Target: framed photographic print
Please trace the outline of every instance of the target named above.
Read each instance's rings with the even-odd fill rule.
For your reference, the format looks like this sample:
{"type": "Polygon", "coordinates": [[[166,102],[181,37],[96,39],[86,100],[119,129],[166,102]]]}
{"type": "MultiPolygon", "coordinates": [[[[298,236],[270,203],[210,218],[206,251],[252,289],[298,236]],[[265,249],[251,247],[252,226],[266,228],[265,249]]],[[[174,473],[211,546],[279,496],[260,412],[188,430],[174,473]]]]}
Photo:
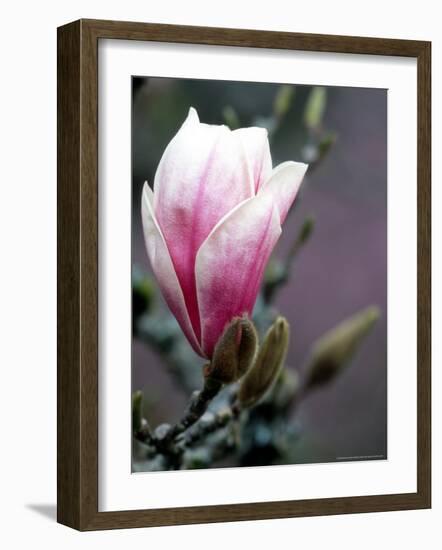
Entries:
{"type": "Polygon", "coordinates": [[[80,530],[89,530],[427,508],[431,506],[430,421],[430,51],[428,42],[89,20],[80,20],[58,28],[58,521],[80,530]]]}

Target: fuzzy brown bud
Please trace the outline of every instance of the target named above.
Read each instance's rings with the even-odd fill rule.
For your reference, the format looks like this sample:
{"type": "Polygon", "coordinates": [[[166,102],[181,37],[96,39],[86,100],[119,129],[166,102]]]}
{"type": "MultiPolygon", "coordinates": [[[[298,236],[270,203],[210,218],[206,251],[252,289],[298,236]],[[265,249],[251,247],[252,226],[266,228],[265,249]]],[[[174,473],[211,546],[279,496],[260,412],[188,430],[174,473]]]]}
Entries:
{"type": "Polygon", "coordinates": [[[359,312],[341,323],[326,333],[314,344],[309,362],[305,384],[306,390],[330,382],[352,358],[365,337],[370,331],[380,316],[379,308],[372,306],[359,312]]]}
{"type": "Polygon", "coordinates": [[[244,378],[241,384],[238,395],[238,400],[241,406],[250,407],[260,400],[272,386],[278,375],[285,360],[288,348],[290,328],[286,319],[279,316],[268,330],[261,346],[256,360],[253,366],[244,378]]]}
{"type": "Polygon", "coordinates": [[[240,379],[248,370],[252,364],[256,355],[258,344],[258,338],[255,327],[251,320],[246,317],[237,317],[232,320],[230,324],[226,327],[222,335],[216,344],[212,360],[205,368],[204,376],[225,384],[230,384],[240,379]]]}

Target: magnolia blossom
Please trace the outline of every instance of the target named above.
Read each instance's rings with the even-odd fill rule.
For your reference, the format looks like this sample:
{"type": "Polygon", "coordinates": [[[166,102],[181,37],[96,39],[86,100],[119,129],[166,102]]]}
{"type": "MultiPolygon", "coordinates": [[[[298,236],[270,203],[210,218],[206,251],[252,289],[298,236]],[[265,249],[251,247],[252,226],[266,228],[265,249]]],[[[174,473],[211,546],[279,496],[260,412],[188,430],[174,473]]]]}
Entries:
{"type": "Polygon", "coordinates": [[[225,327],[235,316],[251,315],[269,257],[281,233],[281,227],[294,200],[307,168],[305,164],[288,161],[273,168],[266,129],[256,127],[244,128],[232,131],[228,127],[200,123],[196,110],[191,108],[187,118],[164,152],[154,179],[154,191],[145,183],[142,196],[142,218],[146,246],[152,267],[166,301],[194,350],[200,355],[210,359],[215,346],[225,327]]]}

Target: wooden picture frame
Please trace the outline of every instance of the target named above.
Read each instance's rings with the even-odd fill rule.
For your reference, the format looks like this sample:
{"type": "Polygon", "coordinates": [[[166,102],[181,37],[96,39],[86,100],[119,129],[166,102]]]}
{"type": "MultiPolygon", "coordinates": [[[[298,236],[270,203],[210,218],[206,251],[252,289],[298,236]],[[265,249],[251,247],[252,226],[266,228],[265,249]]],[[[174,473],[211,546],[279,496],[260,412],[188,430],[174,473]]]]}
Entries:
{"type": "Polygon", "coordinates": [[[431,304],[430,257],[431,81],[431,46],[430,42],[371,38],[321,35],[91,20],[80,20],[58,28],[58,412],[58,522],[80,530],[92,530],[338,514],[426,508],[431,507],[431,421],[430,342],[431,304]],[[115,39],[326,52],[412,57],[417,59],[418,75],[418,198],[418,357],[417,366],[417,493],[410,493],[223,505],[107,512],[98,512],[98,168],[98,43],[99,39],[115,39]]]}

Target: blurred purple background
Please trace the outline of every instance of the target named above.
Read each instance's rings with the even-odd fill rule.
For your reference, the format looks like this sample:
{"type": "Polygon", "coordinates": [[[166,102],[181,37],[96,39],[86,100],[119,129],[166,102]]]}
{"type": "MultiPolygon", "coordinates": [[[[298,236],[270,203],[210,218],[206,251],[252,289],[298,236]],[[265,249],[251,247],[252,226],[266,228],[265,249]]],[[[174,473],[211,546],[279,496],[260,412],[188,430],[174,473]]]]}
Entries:
{"type": "MultiPolygon", "coordinates": [[[[286,221],[276,254],[284,256],[306,215],[314,215],[316,222],[314,233],[295,261],[292,278],[280,292],[275,304],[290,322],[292,335],[287,365],[302,372],[311,344],[327,330],[358,310],[370,304],[378,305],[382,316],[374,330],[365,341],[349,368],[334,382],[310,395],[301,405],[296,420],[301,427],[303,450],[313,462],[339,457],[386,455],[387,451],[387,97],[386,90],[330,87],[327,91],[327,104],[322,125],[337,135],[336,142],[320,165],[307,176],[296,208],[286,221]]],[[[231,105],[249,125],[253,116],[267,116],[277,85],[134,78],[133,135],[133,263],[150,272],[142,236],[139,203],[142,183],[147,179],[152,183],[155,170],[164,148],[182,123],[190,105],[196,107],[203,122],[221,123],[220,114],[224,105],[231,105]]],[[[135,339],[133,344],[132,389],[143,389],[150,405],[151,423],[175,422],[181,414],[188,398],[172,381],[159,356],[135,339]]],[[[287,115],[283,130],[272,145],[274,165],[284,160],[299,160],[301,137],[291,133],[310,88],[306,86],[297,86],[293,109],[287,115]]]]}

